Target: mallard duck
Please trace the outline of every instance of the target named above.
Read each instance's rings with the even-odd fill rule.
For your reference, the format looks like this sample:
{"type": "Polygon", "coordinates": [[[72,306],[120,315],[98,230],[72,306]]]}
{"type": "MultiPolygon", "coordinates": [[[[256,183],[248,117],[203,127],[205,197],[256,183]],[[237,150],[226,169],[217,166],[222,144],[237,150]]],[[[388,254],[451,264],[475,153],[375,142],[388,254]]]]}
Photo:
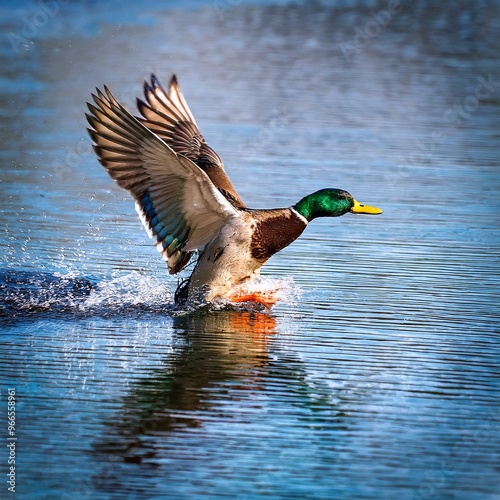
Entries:
{"type": "Polygon", "coordinates": [[[198,251],[198,259],[189,280],[177,291],[176,299],[207,303],[222,299],[235,302],[254,301],[269,307],[277,300],[272,295],[256,292],[245,293],[245,283],[249,284],[258,277],[260,268],[269,258],[299,237],[309,223],[317,217],[336,217],[347,213],[380,214],[383,210],[357,202],[346,190],[332,188],[322,189],[306,196],[289,208],[253,209],[246,206],[226,174],[221,158],[205,141],[180,89],[175,75],[171,78],[168,89],[164,89],[155,76],[151,74],[151,80],[144,83],[144,100],[136,99],[141,117],[135,117],[118,102],[106,86],[92,95],[94,104],[88,103],[90,113],[86,114],[90,126],[88,130],[100,162],[119,186],[131,193],[142,222],[168,266],[169,274],[176,274],[188,264],[194,251],[198,251]]]}

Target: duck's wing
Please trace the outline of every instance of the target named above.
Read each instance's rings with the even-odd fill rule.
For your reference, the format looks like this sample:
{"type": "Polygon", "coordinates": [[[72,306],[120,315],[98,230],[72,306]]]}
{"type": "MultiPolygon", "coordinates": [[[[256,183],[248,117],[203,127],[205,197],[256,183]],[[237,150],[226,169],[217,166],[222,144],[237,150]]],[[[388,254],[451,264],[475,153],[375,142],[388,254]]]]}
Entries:
{"type": "Polygon", "coordinates": [[[153,238],[158,249],[167,262],[170,274],[178,273],[188,262],[193,251],[204,247],[222,228],[231,218],[240,216],[238,212],[213,184],[205,172],[189,159],[177,153],[162,140],[119,104],[108,89],[104,86],[104,93],[97,89],[97,95],[92,95],[95,105],[88,103],[90,114],[86,115],[91,128],[87,129],[95,144],[94,149],[101,163],[118,185],[130,192],[136,201],[136,208],[147,231],[153,238]]]}
{"type": "Polygon", "coordinates": [[[144,81],[144,93],[145,101],[137,98],[137,105],[142,116],[141,120],[144,125],[161,138],[176,152],[190,159],[202,169],[209,177],[213,183],[234,206],[242,208],[246,206],[241,199],[226,173],[221,158],[206,142],[200,131],[179,87],[176,76],[172,75],[167,92],[152,73],[150,82],[144,81]]]}

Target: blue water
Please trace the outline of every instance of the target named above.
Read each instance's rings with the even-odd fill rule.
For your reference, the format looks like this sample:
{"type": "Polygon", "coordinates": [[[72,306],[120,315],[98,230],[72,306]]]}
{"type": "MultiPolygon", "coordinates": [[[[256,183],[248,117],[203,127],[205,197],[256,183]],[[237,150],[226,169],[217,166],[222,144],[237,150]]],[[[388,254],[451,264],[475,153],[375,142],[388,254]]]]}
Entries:
{"type": "MultiPolygon", "coordinates": [[[[6,442],[8,389],[16,389],[16,494],[23,499],[225,498],[250,499],[500,499],[500,275],[499,174],[500,86],[499,55],[500,4],[496,2],[403,2],[403,10],[387,14],[389,3],[364,1],[320,2],[72,2],[44,11],[39,2],[4,2],[0,8],[2,43],[0,51],[1,222],[0,309],[0,438],[6,442]],[[143,230],[128,195],[116,187],[96,160],[86,133],[85,104],[96,87],[105,83],[130,110],[150,71],[165,81],[175,72],[203,134],[221,157],[242,198],[252,207],[289,206],[308,193],[327,186],[347,189],[359,200],[385,209],[380,217],[349,216],[314,221],[300,239],[268,262],[262,272],[267,284],[281,286],[283,299],[268,313],[224,310],[185,312],[174,309],[173,297],[178,277],[172,277],[143,230]]],[[[0,446],[0,498],[9,497],[7,480],[9,448],[0,446]]]]}

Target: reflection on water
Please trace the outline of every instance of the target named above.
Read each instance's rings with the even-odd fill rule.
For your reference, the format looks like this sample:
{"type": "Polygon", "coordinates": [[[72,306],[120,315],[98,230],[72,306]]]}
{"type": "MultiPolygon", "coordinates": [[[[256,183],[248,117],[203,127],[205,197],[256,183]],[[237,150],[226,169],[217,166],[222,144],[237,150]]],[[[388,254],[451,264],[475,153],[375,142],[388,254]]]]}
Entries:
{"type": "MultiPolygon", "coordinates": [[[[438,3],[429,1],[407,2],[388,18],[389,4],[349,0],[329,2],[147,2],[59,3],[57,14],[40,14],[41,3],[28,0],[0,6],[2,33],[8,34],[0,48],[1,223],[0,310],[0,427],[5,428],[5,388],[16,387],[18,428],[17,485],[20,498],[80,499],[166,498],[497,499],[500,461],[498,264],[500,256],[498,158],[500,5],[493,1],[438,3]],[[346,217],[314,221],[300,239],[265,265],[264,278],[283,285],[285,299],[266,314],[244,311],[173,311],[173,295],[178,281],[170,276],[141,227],[129,197],[113,185],[91,152],[83,114],[92,89],[105,83],[132,110],[143,78],[153,71],[165,81],[175,70],[204,135],[222,158],[243,200],[253,207],[290,206],[305,194],[327,186],[344,188],[362,200],[385,209],[379,218],[346,217]],[[25,23],[37,14],[39,27],[28,35],[25,23]],[[26,39],[14,47],[12,33],[26,39]]],[[[5,473],[6,449],[0,452],[0,472],[5,473]]]]}
{"type": "MultiPolygon", "coordinates": [[[[112,493],[117,478],[129,470],[133,493],[181,496],[186,493],[184,478],[192,483],[188,494],[213,497],[206,487],[212,487],[214,481],[234,480],[234,484],[226,484],[227,495],[246,496],[241,487],[250,471],[266,471],[258,477],[264,484],[272,480],[292,476],[290,464],[300,457],[302,464],[308,461],[303,444],[294,443],[291,434],[297,434],[296,426],[302,420],[310,426],[325,430],[332,415],[336,426],[342,426],[341,409],[325,412],[325,406],[329,406],[328,398],[317,391],[320,384],[308,383],[303,365],[295,355],[273,344],[273,339],[280,335],[276,319],[268,314],[237,311],[223,311],[214,313],[176,317],[173,328],[180,341],[174,349],[165,356],[164,366],[155,369],[132,386],[130,392],[124,397],[119,410],[93,443],[94,456],[104,467],[95,475],[102,493],[112,493]],[[149,474],[163,476],[163,483],[149,482],[149,474]],[[130,463],[142,465],[138,475],[127,467],[130,463]]],[[[282,483],[279,490],[286,491],[287,487],[282,483]]],[[[315,488],[320,492],[325,485],[319,485],[315,488]]]]}
{"type": "MultiPolygon", "coordinates": [[[[231,311],[202,315],[193,315],[176,317],[173,325],[174,331],[183,338],[178,347],[167,356],[164,367],[153,370],[148,378],[141,379],[123,401],[123,411],[109,423],[109,428],[103,437],[104,443],[99,443],[97,447],[100,451],[116,453],[125,461],[141,462],[144,454],[148,457],[147,450],[141,450],[141,444],[144,440],[148,448],[147,436],[177,431],[184,427],[201,428],[206,420],[217,416],[224,418],[224,411],[220,404],[214,405],[213,397],[231,391],[231,404],[237,405],[239,401],[238,394],[245,400],[250,392],[258,391],[259,381],[265,372],[270,360],[266,347],[267,336],[275,333],[276,320],[268,314],[231,311]]],[[[225,418],[231,418],[229,411],[225,418]]]]}

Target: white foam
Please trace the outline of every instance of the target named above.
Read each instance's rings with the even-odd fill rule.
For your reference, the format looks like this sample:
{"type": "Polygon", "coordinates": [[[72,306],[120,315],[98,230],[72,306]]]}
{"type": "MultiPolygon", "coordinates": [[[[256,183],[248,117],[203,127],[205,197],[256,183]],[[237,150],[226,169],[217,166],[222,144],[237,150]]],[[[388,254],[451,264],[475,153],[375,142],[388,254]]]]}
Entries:
{"type": "MultiPolygon", "coordinates": [[[[85,277],[73,272],[66,274],[61,273],[33,275],[26,273],[10,277],[11,283],[5,283],[4,303],[0,314],[34,313],[43,311],[59,313],[71,312],[78,315],[107,315],[111,314],[132,315],[145,312],[181,315],[203,308],[214,310],[223,309],[259,309],[259,304],[251,302],[234,303],[229,300],[220,300],[215,303],[192,303],[176,308],[174,302],[174,284],[171,280],[159,278],[134,271],[98,280],[85,277]]],[[[278,305],[295,305],[303,293],[291,277],[279,278],[262,277],[254,281],[245,283],[232,290],[237,295],[244,295],[258,292],[276,299],[278,305]]]]}
{"type": "MultiPolygon", "coordinates": [[[[247,282],[233,288],[231,293],[235,295],[244,295],[258,292],[263,295],[268,295],[278,300],[276,304],[291,305],[295,305],[302,295],[302,290],[295,283],[291,277],[277,278],[265,277],[261,277],[253,281],[247,282]]],[[[247,308],[248,303],[238,303],[236,304],[227,299],[217,301],[214,305],[214,309],[231,307],[232,308],[247,308]]]]}
{"type": "Polygon", "coordinates": [[[125,275],[99,282],[84,301],[79,306],[82,311],[92,310],[106,308],[111,310],[142,307],[154,310],[164,308],[171,308],[173,304],[173,295],[172,291],[168,289],[165,282],[157,278],[149,276],[143,275],[136,271],[133,271],[125,275]]]}

